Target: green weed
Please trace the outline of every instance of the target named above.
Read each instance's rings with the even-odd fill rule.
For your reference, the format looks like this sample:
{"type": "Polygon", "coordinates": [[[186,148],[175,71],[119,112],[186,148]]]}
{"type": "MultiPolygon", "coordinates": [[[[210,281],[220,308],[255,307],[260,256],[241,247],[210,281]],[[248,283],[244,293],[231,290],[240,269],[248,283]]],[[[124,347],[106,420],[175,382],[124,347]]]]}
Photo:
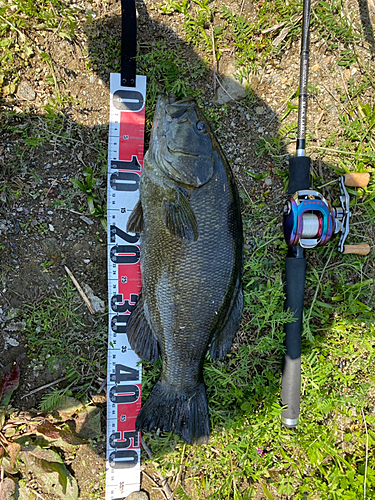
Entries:
{"type": "Polygon", "coordinates": [[[0,88],[5,95],[15,93],[19,79],[18,73],[26,67],[30,66],[34,57],[38,57],[49,65],[53,84],[57,86],[56,78],[51,57],[48,53],[40,49],[40,44],[37,33],[42,36],[49,32],[71,41],[75,39],[78,20],[79,9],[68,6],[59,0],[39,0],[32,2],[25,0],[13,0],[0,5],[0,60],[2,71],[0,78],[0,88]]]}
{"type": "Polygon", "coordinates": [[[178,12],[183,13],[187,17],[190,5],[190,0],[183,0],[180,2],[176,2],[172,0],[167,0],[167,1],[163,3],[159,3],[158,6],[159,9],[162,14],[171,14],[174,12],[178,12]]]}
{"type": "Polygon", "coordinates": [[[267,42],[256,36],[260,30],[259,25],[249,23],[243,15],[236,16],[225,6],[223,5],[221,15],[231,29],[232,40],[236,49],[236,65],[239,71],[238,76],[241,78],[247,78],[251,70],[256,69],[256,63],[263,61],[259,56],[260,53],[264,58],[269,52],[271,48],[266,48],[267,42]]]}
{"type": "MultiPolygon", "coordinates": [[[[374,144],[375,134],[375,107],[372,107],[370,103],[363,104],[358,97],[358,106],[341,115],[341,126],[343,130],[343,136],[349,140],[347,144],[352,151],[354,150],[357,154],[357,167],[364,166],[366,163],[369,167],[373,165],[375,160],[374,144]]],[[[359,167],[357,171],[361,171],[359,167]]]]}
{"type": "Polygon", "coordinates": [[[105,210],[106,206],[103,201],[104,193],[103,194],[104,189],[99,187],[103,184],[102,179],[96,178],[92,167],[87,167],[87,166],[83,168],[84,181],[80,181],[72,178],[71,182],[84,193],[86,194],[87,198],[86,198],[89,209],[90,214],[100,218],[103,227],[106,232],[107,230],[107,224],[105,210]]]}
{"type": "Polygon", "coordinates": [[[29,355],[34,367],[43,366],[53,371],[64,366],[65,377],[69,384],[62,392],[52,393],[42,405],[46,408],[52,405],[51,398],[67,394],[67,391],[72,384],[79,387],[82,394],[90,387],[95,377],[96,370],[94,366],[98,359],[104,360],[106,355],[103,337],[105,329],[104,318],[100,318],[95,329],[82,321],[82,315],[85,307],[74,286],[68,279],[62,279],[59,283],[58,290],[37,304],[27,304],[27,314],[24,319],[26,325],[25,329],[29,355]]]}
{"type": "Polygon", "coordinates": [[[147,93],[147,99],[148,105],[146,111],[146,132],[148,137],[151,127],[157,98],[161,94],[173,95],[178,99],[189,97],[197,97],[202,93],[198,86],[199,79],[206,73],[206,67],[202,62],[197,60],[189,61],[184,58],[182,51],[178,49],[174,50],[170,50],[164,42],[156,42],[153,51],[139,55],[138,60],[141,73],[146,75],[148,80],[147,93]]]}
{"type": "MultiPolygon", "coordinates": [[[[246,80],[250,72],[254,70],[262,64],[273,59],[273,64],[278,64],[275,59],[290,42],[300,37],[302,25],[302,2],[298,1],[284,2],[280,0],[271,1],[260,2],[256,17],[250,22],[243,14],[234,15],[227,6],[222,6],[221,17],[227,23],[221,33],[226,33],[230,32],[231,36],[223,36],[222,44],[227,45],[229,38],[236,48],[236,65],[238,69],[237,77],[246,80]]],[[[339,66],[348,67],[358,60],[353,46],[361,39],[353,27],[353,23],[348,19],[341,1],[328,2],[320,1],[312,10],[311,29],[315,30],[327,43],[327,48],[333,51],[338,49],[340,42],[345,47],[340,51],[339,66]]]]}
{"type": "MultiPolygon", "coordinates": [[[[362,498],[365,474],[368,498],[375,494],[375,457],[370,453],[367,459],[363,449],[375,440],[375,419],[372,415],[368,395],[375,376],[374,353],[373,299],[372,282],[363,271],[363,258],[351,255],[346,262],[339,260],[332,245],[318,250],[307,274],[307,289],[314,291],[305,302],[305,331],[303,340],[301,422],[296,431],[281,427],[279,396],[284,324],[292,318],[283,309],[282,256],[286,249],[276,221],[264,212],[264,205],[255,205],[244,199],[244,227],[248,249],[245,255],[244,288],[245,306],[242,329],[234,347],[223,361],[212,362],[207,358],[205,365],[205,376],[211,416],[212,433],[209,446],[186,447],[171,434],[145,435],[155,453],[154,459],[166,475],[174,475],[183,461],[190,474],[181,488],[194,493],[193,498],[227,499],[252,499],[260,483],[266,498],[281,498],[291,496],[296,499],[351,499],[362,498]]],[[[155,382],[149,378],[153,372],[146,371],[144,381],[147,387],[155,382]]]]}
{"type": "Polygon", "coordinates": [[[337,50],[341,41],[345,48],[341,50],[338,62],[338,66],[348,67],[358,60],[355,50],[353,50],[353,44],[359,41],[361,37],[355,30],[351,21],[348,17],[343,4],[341,1],[337,1],[329,3],[321,0],[313,11],[313,15],[312,28],[316,30],[325,41],[329,50],[337,50]]]}
{"type": "Polygon", "coordinates": [[[279,134],[275,136],[262,137],[256,146],[256,152],[257,156],[267,155],[271,158],[273,163],[277,167],[281,167],[284,163],[288,153],[282,153],[285,149],[285,143],[281,135],[279,134]]]}
{"type": "Polygon", "coordinates": [[[67,388],[62,389],[56,389],[47,394],[42,397],[39,407],[42,412],[51,412],[57,408],[57,407],[61,406],[65,403],[68,396],[73,396],[72,392],[67,388]]]}

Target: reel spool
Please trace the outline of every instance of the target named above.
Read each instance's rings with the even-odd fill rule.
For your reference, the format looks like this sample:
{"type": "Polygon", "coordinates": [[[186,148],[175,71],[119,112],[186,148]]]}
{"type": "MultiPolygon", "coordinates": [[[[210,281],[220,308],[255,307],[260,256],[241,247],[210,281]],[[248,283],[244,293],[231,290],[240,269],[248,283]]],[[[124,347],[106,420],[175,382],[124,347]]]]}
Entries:
{"type": "Polygon", "coordinates": [[[366,187],[370,178],[370,173],[356,173],[354,174],[347,174],[339,178],[340,196],[341,207],[335,208],[319,192],[312,190],[302,190],[297,192],[291,197],[287,201],[284,207],[284,234],[287,245],[291,247],[299,245],[303,248],[312,248],[326,244],[334,234],[341,233],[338,246],[338,250],[343,253],[353,253],[362,255],[366,255],[370,252],[370,248],[368,244],[352,245],[343,245],[349,233],[349,222],[351,215],[349,208],[349,195],[345,187],[346,186],[366,187]]]}

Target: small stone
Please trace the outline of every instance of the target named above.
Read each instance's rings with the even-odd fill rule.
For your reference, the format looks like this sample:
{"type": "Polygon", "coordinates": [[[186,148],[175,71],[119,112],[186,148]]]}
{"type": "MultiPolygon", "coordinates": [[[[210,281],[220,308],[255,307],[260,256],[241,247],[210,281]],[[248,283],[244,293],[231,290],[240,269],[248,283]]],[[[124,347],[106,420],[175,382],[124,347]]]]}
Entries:
{"type": "Polygon", "coordinates": [[[100,297],[95,296],[93,291],[89,285],[85,284],[84,287],[84,291],[88,298],[95,312],[104,313],[105,311],[105,302],[99,298],[100,297]]]}
{"type": "Polygon", "coordinates": [[[52,232],[56,231],[54,230],[54,226],[51,224],[47,225],[49,226],[49,230],[52,232]]]}
{"type": "Polygon", "coordinates": [[[126,497],[126,500],[149,500],[149,497],[147,493],[143,491],[137,491],[132,493],[126,497]]]}
{"type": "Polygon", "coordinates": [[[21,309],[13,308],[9,310],[7,316],[9,319],[13,319],[17,317],[19,314],[21,309]]]}
{"type": "Polygon", "coordinates": [[[19,346],[19,342],[14,338],[9,337],[6,339],[6,343],[10,346],[13,347],[17,347],[19,346]]]}
{"type": "Polygon", "coordinates": [[[60,253],[60,248],[57,241],[55,237],[51,237],[49,238],[45,238],[42,243],[43,251],[45,254],[48,260],[52,259],[53,258],[60,253]]]}
{"type": "Polygon", "coordinates": [[[261,115],[264,114],[265,111],[263,106],[257,106],[255,109],[255,111],[257,115],[261,115]]]}
{"type": "Polygon", "coordinates": [[[349,80],[351,76],[351,72],[350,69],[347,69],[343,71],[344,75],[344,76],[346,80],[349,80]]]}
{"type": "Polygon", "coordinates": [[[46,170],[48,170],[49,169],[53,166],[49,163],[45,165],[44,168],[46,170]]]}
{"type": "Polygon", "coordinates": [[[273,182],[271,177],[269,176],[267,176],[264,180],[265,185],[268,187],[272,186],[272,182],[273,182]]]}
{"type": "Polygon", "coordinates": [[[258,129],[258,133],[260,133],[260,134],[264,132],[264,127],[259,127],[258,129]]]}
{"type": "Polygon", "coordinates": [[[85,216],[81,216],[80,219],[89,225],[95,224],[94,223],[94,221],[93,221],[87,217],[85,216]]]}
{"type": "Polygon", "coordinates": [[[23,81],[23,83],[22,81],[18,87],[17,94],[18,98],[19,97],[26,100],[32,101],[36,99],[36,94],[35,92],[29,84],[25,81],[23,81]]]}
{"type": "Polygon", "coordinates": [[[217,88],[216,99],[218,104],[224,104],[231,101],[237,101],[246,98],[245,85],[243,82],[242,84],[233,76],[236,72],[236,70],[234,62],[230,62],[223,73],[221,85],[217,88]]]}

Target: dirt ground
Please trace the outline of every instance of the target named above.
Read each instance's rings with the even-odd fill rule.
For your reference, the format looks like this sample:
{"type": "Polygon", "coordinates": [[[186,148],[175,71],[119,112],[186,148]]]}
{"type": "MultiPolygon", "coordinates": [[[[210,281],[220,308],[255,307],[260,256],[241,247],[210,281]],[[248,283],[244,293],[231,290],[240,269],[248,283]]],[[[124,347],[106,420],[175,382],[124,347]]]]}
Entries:
{"type": "MultiPolygon", "coordinates": [[[[56,365],[52,371],[48,364],[36,365],[30,357],[24,329],[26,317],[33,306],[60,289],[61,279],[66,277],[65,265],[71,270],[81,286],[87,284],[100,299],[107,301],[106,234],[99,220],[88,213],[85,194],[75,190],[71,181],[84,167],[106,162],[98,153],[98,144],[106,148],[109,111],[109,72],[118,70],[118,61],[113,61],[113,68],[85,69],[92,50],[104,50],[101,44],[120,37],[120,6],[114,1],[97,7],[94,21],[76,44],[52,35],[44,38],[40,34],[40,42],[52,55],[65,90],[72,98],[72,102],[65,107],[62,132],[56,131],[50,142],[43,145],[30,154],[22,139],[11,132],[3,136],[0,145],[0,167],[5,173],[16,157],[22,164],[20,171],[10,182],[14,195],[10,198],[0,197],[0,266],[2,282],[0,286],[0,362],[3,367],[25,352],[26,358],[22,361],[20,384],[11,404],[19,413],[35,411],[50,387],[34,392],[47,384],[54,383],[66,375],[64,365],[56,365]],[[62,140],[62,134],[68,134],[69,140],[62,140]]],[[[250,83],[255,96],[255,101],[229,101],[227,111],[215,132],[243,187],[255,198],[259,191],[269,191],[269,210],[277,216],[281,214],[284,194],[280,179],[273,176],[272,165],[256,155],[254,145],[262,137],[273,134],[278,130],[280,117],[285,113],[287,102],[298,88],[300,43],[296,41],[272,64],[266,65],[252,75],[250,83]],[[267,172],[267,176],[260,182],[243,173],[243,169],[249,169],[255,174],[267,172]]],[[[326,51],[325,41],[312,35],[311,45],[310,80],[312,85],[319,85],[320,91],[310,102],[309,127],[315,134],[315,145],[319,145],[338,124],[339,94],[337,88],[346,88],[349,80],[359,78],[362,72],[361,65],[356,63],[349,69],[340,69],[335,53],[326,51]]],[[[104,498],[105,444],[105,392],[103,388],[105,360],[101,359],[89,394],[91,399],[102,411],[102,435],[90,445],[82,445],[70,467],[78,482],[81,499],[104,498]]],[[[180,13],[169,16],[161,15],[152,0],[137,2],[139,46],[141,51],[151,50],[153,42],[164,40],[171,48],[179,45],[186,59],[203,56],[185,43],[180,13]]],[[[18,111],[13,123],[19,123],[20,132],[45,115],[45,105],[54,90],[46,84],[44,70],[36,65],[27,69],[22,76],[17,95],[4,101],[3,107],[18,111]]],[[[142,487],[153,500],[164,498],[160,488],[160,479],[154,470],[148,469],[142,477],[142,487]]],[[[97,325],[98,317],[90,314],[83,303],[77,302],[82,322],[82,339],[97,325]]],[[[375,25],[375,10],[369,10],[369,18],[361,21],[361,4],[353,1],[347,5],[359,25],[375,25]]],[[[224,2],[232,11],[251,16],[255,8],[249,0],[241,2],[224,2]]],[[[207,102],[215,100],[213,75],[201,82],[207,102]]],[[[234,59],[233,46],[222,57],[218,70],[223,76],[234,59]]],[[[312,169],[329,181],[334,177],[323,161],[315,160],[312,169]]],[[[39,490],[40,498],[54,499],[53,493],[39,490]]],[[[356,236],[366,238],[366,229],[359,227],[356,236]]],[[[374,51],[374,39],[368,33],[367,41],[374,51]]],[[[334,192],[328,186],[324,194],[329,197],[334,192]]],[[[292,143],[287,152],[292,154],[294,147],[292,143]]],[[[88,355],[95,355],[95,350],[88,349],[88,355]]],[[[43,120],[38,123],[43,133],[43,120]]],[[[52,387],[65,387],[63,382],[52,387]]],[[[364,49],[361,56],[368,57],[364,49]]],[[[107,342],[103,333],[103,346],[107,342]]]]}

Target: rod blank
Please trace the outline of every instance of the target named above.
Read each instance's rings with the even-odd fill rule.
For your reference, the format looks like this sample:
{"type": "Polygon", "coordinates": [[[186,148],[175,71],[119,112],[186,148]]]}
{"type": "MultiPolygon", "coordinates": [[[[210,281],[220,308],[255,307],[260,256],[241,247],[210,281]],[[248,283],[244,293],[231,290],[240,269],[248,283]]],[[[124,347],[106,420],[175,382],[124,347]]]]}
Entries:
{"type": "Polygon", "coordinates": [[[297,156],[305,156],[306,119],[307,109],[307,98],[308,100],[307,91],[308,76],[309,58],[309,31],[311,7],[311,0],[304,0],[303,9],[303,21],[301,45],[300,64],[300,76],[299,95],[298,118],[298,126],[296,152],[297,156]]]}

